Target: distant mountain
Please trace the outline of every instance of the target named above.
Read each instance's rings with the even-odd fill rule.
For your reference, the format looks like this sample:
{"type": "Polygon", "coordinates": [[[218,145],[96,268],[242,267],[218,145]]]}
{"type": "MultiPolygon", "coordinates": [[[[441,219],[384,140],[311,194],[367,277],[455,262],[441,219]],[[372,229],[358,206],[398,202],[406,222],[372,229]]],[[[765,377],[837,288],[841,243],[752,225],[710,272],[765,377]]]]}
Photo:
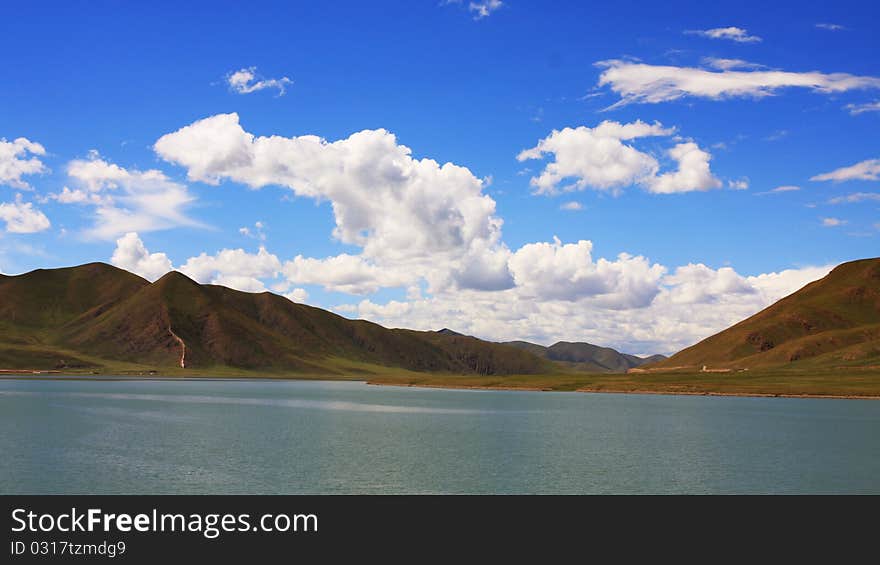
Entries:
{"type": "Polygon", "coordinates": [[[675,368],[710,369],[734,369],[787,366],[803,367],[873,365],[880,363],[880,257],[841,264],[825,277],[780,300],[757,314],[680,352],[666,360],[651,365],[649,369],[667,370],[675,368]]]}
{"type": "Polygon", "coordinates": [[[548,347],[524,341],[512,341],[504,344],[519,348],[552,361],[561,362],[576,370],[591,372],[617,372],[624,373],[629,369],[665,359],[665,356],[659,355],[643,358],[632,355],[621,353],[611,348],[603,347],[584,342],[558,342],[548,347]]]}
{"type": "Polygon", "coordinates": [[[422,332],[400,329],[388,329],[367,321],[351,320],[321,309],[295,303],[272,293],[245,293],[214,285],[201,285],[178,272],[172,272],[153,283],[110,265],[94,263],[77,267],[35,271],[19,276],[0,276],[0,368],[50,369],[54,367],[97,367],[121,363],[160,368],[179,367],[207,369],[225,367],[284,373],[352,375],[396,368],[405,370],[488,375],[554,373],[560,367],[523,350],[452,333],[422,332]]]}

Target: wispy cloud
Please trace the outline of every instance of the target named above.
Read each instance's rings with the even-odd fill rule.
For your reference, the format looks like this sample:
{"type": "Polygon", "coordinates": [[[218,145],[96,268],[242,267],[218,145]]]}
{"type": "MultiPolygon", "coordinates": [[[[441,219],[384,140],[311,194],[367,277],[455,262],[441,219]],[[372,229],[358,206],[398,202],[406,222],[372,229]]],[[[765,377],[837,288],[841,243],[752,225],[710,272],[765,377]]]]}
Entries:
{"type": "Polygon", "coordinates": [[[762,192],[755,193],[756,196],[768,195],[772,194],[776,194],[788,192],[800,191],[801,187],[794,185],[784,185],[775,188],[771,190],[762,192]]]}
{"type": "Polygon", "coordinates": [[[854,116],[857,115],[870,112],[880,112],[880,100],[859,104],[847,104],[844,109],[848,110],[850,114],[854,116]]]}
{"type": "Polygon", "coordinates": [[[715,28],[704,30],[684,30],[685,34],[697,35],[713,39],[719,39],[728,40],[741,43],[752,43],[762,41],[762,38],[754,35],[750,35],[746,29],[732,26],[728,27],[715,28]]]}
{"type": "MultiPolygon", "coordinates": [[[[476,1],[470,1],[468,4],[468,11],[472,13],[474,20],[479,20],[488,17],[494,12],[501,8],[504,4],[502,0],[480,0],[476,1]]],[[[445,0],[440,3],[441,6],[453,4],[464,4],[463,0],[445,0]]]]}
{"type": "Polygon", "coordinates": [[[225,79],[231,91],[240,94],[248,94],[262,90],[273,88],[278,90],[278,96],[283,96],[286,91],[286,86],[294,82],[286,76],[278,79],[266,79],[258,76],[256,67],[250,67],[227,73],[225,79]]]}
{"type": "Polygon", "coordinates": [[[503,6],[503,2],[500,0],[482,0],[478,2],[470,2],[468,8],[470,12],[474,13],[474,19],[478,20],[489,16],[494,12],[503,6]]]}
{"type": "Polygon", "coordinates": [[[817,28],[826,30],[831,31],[841,31],[849,29],[842,25],[831,23],[816,23],[815,26],[817,28]]]}
{"type": "Polygon", "coordinates": [[[788,136],[790,131],[783,129],[775,131],[765,138],[766,141],[778,141],[788,136]]]}
{"type": "Polygon", "coordinates": [[[721,58],[709,57],[703,57],[701,60],[703,64],[721,70],[744,69],[753,69],[766,68],[764,65],[753,63],[740,59],[721,58]]]}
{"type": "Polygon", "coordinates": [[[599,77],[598,86],[609,86],[611,90],[621,96],[621,100],[608,109],[632,103],[657,103],[675,100],[685,97],[698,97],[718,100],[741,97],[760,98],[775,95],[779,89],[796,87],[805,88],[824,94],[838,93],[858,89],[880,89],[880,77],[859,76],[846,73],[792,72],[777,70],[731,70],[715,71],[702,68],[654,65],[617,59],[596,62],[597,66],[606,68],[599,77]]]}
{"type": "Polygon", "coordinates": [[[848,221],[833,217],[827,217],[821,219],[823,227],[837,227],[845,225],[849,222],[848,221]]]}
{"type": "Polygon", "coordinates": [[[572,211],[579,211],[584,209],[583,205],[576,201],[572,201],[562,204],[560,207],[561,210],[572,211]]]}
{"type": "Polygon", "coordinates": [[[880,193],[872,193],[858,192],[851,194],[832,198],[827,202],[830,204],[857,203],[867,201],[880,201],[880,193]]]}
{"type": "Polygon", "coordinates": [[[869,159],[847,167],[842,167],[830,172],[817,175],[810,178],[811,181],[824,181],[841,182],[851,180],[880,180],[880,159],[869,159]]]}

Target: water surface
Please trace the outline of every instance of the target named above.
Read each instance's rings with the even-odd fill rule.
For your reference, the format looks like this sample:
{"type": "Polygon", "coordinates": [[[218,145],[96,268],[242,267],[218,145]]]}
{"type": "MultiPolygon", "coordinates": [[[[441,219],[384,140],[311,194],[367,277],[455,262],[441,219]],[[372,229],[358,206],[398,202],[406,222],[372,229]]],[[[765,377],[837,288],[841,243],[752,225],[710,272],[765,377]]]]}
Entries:
{"type": "Polygon", "coordinates": [[[371,386],[357,382],[190,380],[0,380],[0,493],[269,494],[540,493],[561,494],[626,493],[880,493],[880,401],[865,400],[758,398],[455,390],[371,386]]]}

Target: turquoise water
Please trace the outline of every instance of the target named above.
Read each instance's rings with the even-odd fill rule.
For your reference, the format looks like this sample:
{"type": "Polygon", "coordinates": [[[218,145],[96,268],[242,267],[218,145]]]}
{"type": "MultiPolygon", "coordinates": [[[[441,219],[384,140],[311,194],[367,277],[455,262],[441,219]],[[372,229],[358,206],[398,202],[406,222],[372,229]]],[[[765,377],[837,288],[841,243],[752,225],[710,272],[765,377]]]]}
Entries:
{"type": "Polygon", "coordinates": [[[277,493],[392,493],[880,493],[880,401],[813,399],[749,398],[447,390],[372,386],[355,382],[264,381],[48,381],[0,380],[0,493],[277,493]]]}

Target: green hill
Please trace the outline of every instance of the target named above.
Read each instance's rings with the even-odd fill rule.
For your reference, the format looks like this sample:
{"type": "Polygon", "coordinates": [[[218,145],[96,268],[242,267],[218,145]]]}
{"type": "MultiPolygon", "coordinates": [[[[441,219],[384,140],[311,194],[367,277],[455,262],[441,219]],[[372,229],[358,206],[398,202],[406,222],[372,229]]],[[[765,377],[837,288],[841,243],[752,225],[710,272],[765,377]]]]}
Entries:
{"type": "Polygon", "coordinates": [[[666,360],[650,365],[650,370],[693,369],[748,369],[768,367],[816,368],[821,367],[868,366],[880,363],[880,259],[874,258],[841,264],[825,277],[808,285],[749,318],[680,352],[666,360]]]}
{"type": "Polygon", "coordinates": [[[385,328],[367,321],[350,320],[327,311],[300,304],[271,293],[245,293],[214,285],[201,285],[175,271],[152,283],[112,266],[98,263],[63,269],[40,270],[14,277],[0,277],[0,369],[48,369],[60,367],[101,367],[125,362],[133,367],[202,369],[233,368],[275,373],[296,373],[314,375],[336,375],[377,372],[388,367],[409,371],[485,375],[533,374],[559,371],[551,362],[519,349],[459,335],[385,328]]]}
{"type": "Polygon", "coordinates": [[[558,342],[548,347],[524,341],[512,341],[505,344],[522,349],[550,360],[562,363],[575,370],[590,372],[603,372],[624,373],[629,369],[665,359],[663,355],[656,355],[645,358],[621,353],[611,348],[599,346],[584,342],[558,342]]]}

